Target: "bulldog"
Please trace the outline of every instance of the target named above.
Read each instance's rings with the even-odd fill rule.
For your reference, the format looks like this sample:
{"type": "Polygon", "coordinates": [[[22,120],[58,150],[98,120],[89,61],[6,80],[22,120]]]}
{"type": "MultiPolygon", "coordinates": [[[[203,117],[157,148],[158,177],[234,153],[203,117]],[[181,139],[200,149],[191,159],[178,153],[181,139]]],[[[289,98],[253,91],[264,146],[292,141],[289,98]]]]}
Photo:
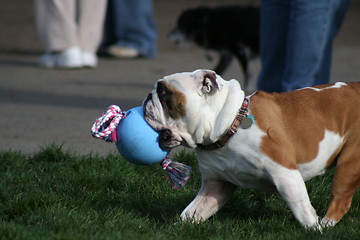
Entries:
{"type": "Polygon", "coordinates": [[[218,211],[232,195],[237,186],[278,191],[288,205],[296,219],[306,228],[320,229],[325,226],[334,226],[350,208],[353,195],[360,183],[360,83],[337,83],[305,88],[285,93],[268,93],[260,91],[246,97],[237,80],[226,81],[214,72],[209,70],[195,70],[197,71],[172,74],[157,81],[155,88],[143,102],[145,120],[159,132],[159,143],[162,148],[171,149],[180,145],[195,149],[202,181],[200,190],[195,198],[181,214],[181,219],[196,222],[204,221],[218,211]],[[323,174],[331,167],[336,167],[332,187],[331,201],[325,216],[320,220],[310,201],[304,181],[323,174]]]}

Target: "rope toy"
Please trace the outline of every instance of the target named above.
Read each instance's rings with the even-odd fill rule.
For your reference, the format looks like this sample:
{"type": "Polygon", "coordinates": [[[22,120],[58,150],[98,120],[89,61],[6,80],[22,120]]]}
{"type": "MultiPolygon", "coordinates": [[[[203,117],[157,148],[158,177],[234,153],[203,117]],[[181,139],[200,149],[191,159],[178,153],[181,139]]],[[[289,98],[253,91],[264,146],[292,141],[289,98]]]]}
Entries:
{"type": "Polygon", "coordinates": [[[187,182],[190,178],[190,174],[192,170],[190,166],[176,162],[175,162],[170,159],[166,157],[165,159],[161,161],[160,165],[162,166],[164,170],[168,171],[168,175],[172,186],[174,189],[178,189],[186,185],[187,182]]]}
{"type": "Polygon", "coordinates": [[[121,110],[120,106],[114,105],[110,105],[101,117],[97,118],[91,129],[91,133],[93,137],[103,140],[106,142],[115,142],[120,154],[130,162],[141,165],[148,165],[159,162],[163,169],[167,171],[169,179],[173,188],[178,189],[184,186],[190,178],[191,167],[181,163],[173,161],[167,157],[168,153],[160,148],[157,141],[158,133],[148,125],[143,116],[143,112],[142,107],[139,107],[131,109],[126,112],[121,110]],[[149,147],[146,145],[148,141],[151,146],[149,147]]]}
{"type": "Polygon", "coordinates": [[[97,119],[96,120],[91,129],[91,133],[93,137],[101,139],[107,142],[117,142],[116,129],[116,128],[122,119],[126,117],[126,112],[122,111],[121,110],[119,106],[115,105],[110,105],[107,110],[103,113],[101,117],[97,119]]]}

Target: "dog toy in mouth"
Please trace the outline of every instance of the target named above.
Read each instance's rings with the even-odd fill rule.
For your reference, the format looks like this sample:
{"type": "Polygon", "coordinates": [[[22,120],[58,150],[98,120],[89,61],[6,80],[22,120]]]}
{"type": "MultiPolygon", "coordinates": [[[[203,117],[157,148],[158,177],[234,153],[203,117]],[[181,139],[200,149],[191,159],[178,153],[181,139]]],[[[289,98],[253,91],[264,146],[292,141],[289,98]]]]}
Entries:
{"type": "Polygon", "coordinates": [[[167,156],[170,152],[160,148],[158,141],[159,134],[144,120],[143,109],[141,106],[133,108],[125,112],[115,105],[111,105],[102,115],[101,117],[96,120],[91,129],[91,135],[107,142],[115,142],[119,153],[127,160],[132,163],[139,165],[151,165],[159,162],[163,168],[168,171],[170,180],[173,188],[177,189],[185,185],[190,177],[191,167],[171,160],[167,156]]]}

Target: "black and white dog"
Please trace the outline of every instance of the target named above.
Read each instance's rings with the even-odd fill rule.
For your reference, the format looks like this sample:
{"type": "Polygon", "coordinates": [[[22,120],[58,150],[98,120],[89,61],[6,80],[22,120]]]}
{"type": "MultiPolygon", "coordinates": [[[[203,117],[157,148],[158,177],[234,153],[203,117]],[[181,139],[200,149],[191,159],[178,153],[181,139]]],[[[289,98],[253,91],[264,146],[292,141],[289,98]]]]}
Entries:
{"type": "Polygon", "coordinates": [[[259,49],[259,30],[260,12],[258,7],[253,7],[249,6],[245,7],[236,5],[236,6],[202,7],[186,10],[180,14],[177,20],[175,28],[168,35],[169,39],[177,44],[183,42],[192,42],[203,48],[217,51],[220,56],[219,60],[214,70],[218,74],[222,74],[231,63],[233,56],[237,58],[244,74],[244,81],[243,88],[247,87],[249,76],[248,65],[249,59],[258,55],[259,49]]]}

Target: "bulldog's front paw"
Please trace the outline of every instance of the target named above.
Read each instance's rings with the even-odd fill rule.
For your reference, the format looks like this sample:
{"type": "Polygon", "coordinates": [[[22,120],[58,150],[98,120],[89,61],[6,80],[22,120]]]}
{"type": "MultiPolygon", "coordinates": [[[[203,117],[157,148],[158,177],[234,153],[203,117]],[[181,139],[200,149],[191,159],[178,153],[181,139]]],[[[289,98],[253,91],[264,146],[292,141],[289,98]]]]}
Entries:
{"type": "Polygon", "coordinates": [[[182,221],[185,221],[193,223],[199,223],[203,221],[205,220],[198,215],[200,214],[196,214],[196,211],[186,211],[186,209],[181,213],[180,217],[182,221]]]}

